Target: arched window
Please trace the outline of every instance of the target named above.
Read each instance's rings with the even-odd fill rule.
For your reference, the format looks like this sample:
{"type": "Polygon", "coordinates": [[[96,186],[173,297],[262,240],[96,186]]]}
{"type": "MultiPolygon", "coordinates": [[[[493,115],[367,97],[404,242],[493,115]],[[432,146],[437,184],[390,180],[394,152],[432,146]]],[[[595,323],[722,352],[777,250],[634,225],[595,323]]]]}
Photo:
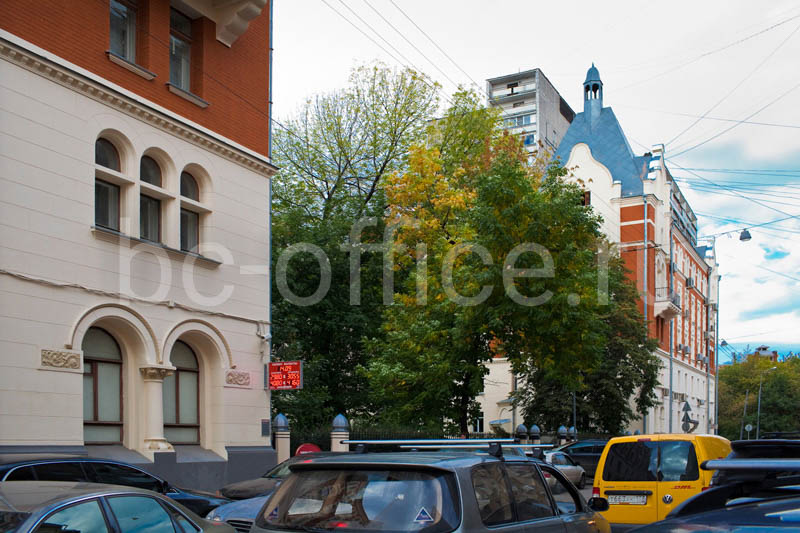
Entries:
{"type": "MultiPolygon", "coordinates": [[[[161,201],[157,198],[143,193],[140,197],[140,238],[152,242],[161,242],[161,201]]],[[[140,163],[140,179],[144,182],[159,187],[162,185],[162,173],[159,164],[152,158],[148,156],[143,156],[140,163]]]]}
{"type": "MultiPolygon", "coordinates": [[[[118,231],[120,214],[120,186],[101,179],[95,179],[95,225],[101,227],[118,231]]],[[[120,159],[118,151],[110,141],[99,137],[95,144],[95,163],[102,166],[118,172],[120,171],[120,159]]]]}
{"type": "MultiPolygon", "coordinates": [[[[189,209],[181,208],[180,213],[180,242],[181,250],[198,253],[199,237],[199,214],[189,209]]],[[[181,173],[180,182],[180,195],[192,200],[199,201],[199,189],[196,179],[189,173],[185,171],[181,173]]]]}
{"type": "Polygon", "coordinates": [[[187,344],[181,341],[176,341],[171,351],[170,358],[172,365],[176,367],[175,373],[165,378],[163,384],[163,401],[164,431],[165,437],[171,444],[199,444],[199,367],[195,353],[187,344]]]}
{"type": "Polygon", "coordinates": [[[140,179],[143,181],[155,186],[162,187],[162,172],[159,164],[152,158],[148,156],[143,156],[140,165],[140,179]]]}
{"type": "Polygon", "coordinates": [[[121,171],[119,154],[115,146],[109,141],[103,138],[97,138],[95,145],[95,163],[118,172],[121,171]]]}
{"type": "Polygon", "coordinates": [[[82,342],[84,358],[83,392],[84,438],[85,444],[117,444],[122,442],[122,355],[118,343],[109,333],[99,327],[92,327],[87,330],[82,342]]]}
{"type": "Polygon", "coordinates": [[[188,198],[192,200],[199,201],[199,189],[196,179],[189,173],[185,171],[181,173],[180,182],[180,195],[188,198]]]}

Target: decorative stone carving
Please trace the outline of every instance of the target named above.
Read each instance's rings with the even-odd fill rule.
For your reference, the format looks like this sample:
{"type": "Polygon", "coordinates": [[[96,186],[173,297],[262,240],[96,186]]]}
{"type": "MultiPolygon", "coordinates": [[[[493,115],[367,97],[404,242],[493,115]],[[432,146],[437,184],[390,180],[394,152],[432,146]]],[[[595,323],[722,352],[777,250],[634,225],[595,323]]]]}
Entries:
{"type": "Polygon", "coordinates": [[[225,381],[227,385],[237,386],[242,387],[250,387],[251,383],[251,376],[249,372],[236,370],[228,370],[226,373],[225,381]]]}
{"type": "Polygon", "coordinates": [[[67,369],[72,369],[76,370],[80,368],[80,354],[73,352],[43,349],[41,352],[41,365],[44,367],[49,367],[67,369]]]}
{"type": "Polygon", "coordinates": [[[140,372],[142,375],[143,379],[147,380],[162,381],[166,377],[173,374],[173,370],[168,368],[160,367],[141,367],[140,372]]]}

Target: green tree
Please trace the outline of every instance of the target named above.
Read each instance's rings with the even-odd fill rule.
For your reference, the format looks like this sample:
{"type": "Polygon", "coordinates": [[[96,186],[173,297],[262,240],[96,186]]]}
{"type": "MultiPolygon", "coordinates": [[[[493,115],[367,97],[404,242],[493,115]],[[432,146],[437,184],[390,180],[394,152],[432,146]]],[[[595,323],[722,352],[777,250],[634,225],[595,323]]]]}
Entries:
{"type": "Polygon", "coordinates": [[[411,69],[397,71],[378,65],[358,68],[352,73],[348,88],[319,96],[306,103],[297,114],[275,130],[273,160],[281,169],[273,181],[272,249],[273,253],[272,360],[302,360],[304,364],[304,390],[290,392],[282,391],[272,394],[273,411],[286,413],[296,429],[315,429],[326,426],[338,412],[352,419],[371,411],[366,378],[356,370],[367,362],[361,339],[380,328],[382,299],[382,259],[379,253],[362,254],[360,302],[352,305],[350,295],[350,254],[346,244],[354,223],[362,216],[377,217],[378,224],[366,228],[361,238],[365,244],[382,240],[385,200],[382,189],[386,176],[405,167],[410,144],[419,143],[438,106],[436,87],[411,69]],[[281,294],[277,274],[287,281],[283,291],[302,297],[312,296],[321,284],[323,270],[312,253],[296,253],[281,272],[277,267],[282,253],[299,242],[318,246],[329,260],[330,288],[320,302],[305,306],[281,294]]]}
{"type": "MultiPolygon", "coordinates": [[[[763,375],[761,406],[760,429],[762,433],[774,431],[782,432],[800,430],[800,425],[797,421],[797,407],[800,403],[800,359],[792,358],[782,362],[773,362],[764,358],[751,356],[743,362],[731,365],[721,366],[719,370],[719,433],[732,440],[738,439],[743,425],[750,424],[756,427],[758,389],[761,376],[763,375]],[[744,417],[744,404],[747,396],[747,415],[744,417]],[[773,371],[769,371],[773,367],[777,368],[773,371]]],[[[755,437],[755,433],[751,432],[751,437],[755,437]]]]}
{"type": "MultiPolygon", "coordinates": [[[[486,362],[501,352],[510,359],[518,375],[547,389],[586,391],[591,379],[594,390],[592,399],[602,398],[606,410],[618,409],[616,417],[594,413],[595,426],[615,428],[632,416],[627,400],[638,388],[637,409],[651,406],[658,366],[637,308],[637,296],[618,259],[609,260],[609,288],[613,290],[604,301],[598,298],[597,250],[602,240],[599,217],[581,203],[581,189],[564,181],[565,170],[548,167],[548,153],[530,160],[517,137],[495,134],[496,117],[467,92],[430,133],[426,146],[413,149],[408,171],[389,179],[387,194],[391,222],[417,221],[419,226],[398,229],[400,268],[409,271],[396,305],[384,311],[383,333],[368,344],[374,356],[366,369],[374,390],[381,398],[381,416],[409,425],[432,426],[453,423],[463,432],[476,411],[475,396],[481,391],[486,362]],[[425,269],[420,273],[410,251],[420,242],[426,244],[425,269]],[[622,387],[614,387],[614,376],[631,380],[622,387]],[[428,291],[425,306],[419,303],[420,286],[428,291]],[[446,283],[445,271],[452,274],[452,284],[446,283]],[[489,259],[474,252],[486,249],[489,259]],[[536,243],[534,247],[517,247],[526,243],[536,243]]],[[[526,396],[520,396],[517,403],[526,407],[526,396]]]]}

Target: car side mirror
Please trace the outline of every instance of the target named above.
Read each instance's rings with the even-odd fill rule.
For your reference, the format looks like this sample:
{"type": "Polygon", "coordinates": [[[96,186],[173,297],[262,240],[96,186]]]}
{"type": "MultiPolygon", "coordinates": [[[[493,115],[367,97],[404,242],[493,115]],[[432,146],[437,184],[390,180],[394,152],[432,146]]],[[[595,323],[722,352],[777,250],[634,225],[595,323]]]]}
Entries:
{"type": "Polygon", "coordinates": [[[603,512],[608,510],[610,506],[608,501],[606,498],[598,497],[591,497],[588,502],[588,506],[593,510],[599,512],[603,512]]]}

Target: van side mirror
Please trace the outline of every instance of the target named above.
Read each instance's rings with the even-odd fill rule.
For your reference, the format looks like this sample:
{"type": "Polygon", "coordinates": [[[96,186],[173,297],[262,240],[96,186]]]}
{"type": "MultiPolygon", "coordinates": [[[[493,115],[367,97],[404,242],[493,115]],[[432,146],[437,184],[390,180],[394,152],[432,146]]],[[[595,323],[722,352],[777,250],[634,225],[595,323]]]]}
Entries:
{"type": "Polygon", "coordinates": [[[598,497],[591,497],[587,503],[590,508],[595,511],[600,512],[604,512],[609,510],[609,503],[606,498],[598,497]]]}

